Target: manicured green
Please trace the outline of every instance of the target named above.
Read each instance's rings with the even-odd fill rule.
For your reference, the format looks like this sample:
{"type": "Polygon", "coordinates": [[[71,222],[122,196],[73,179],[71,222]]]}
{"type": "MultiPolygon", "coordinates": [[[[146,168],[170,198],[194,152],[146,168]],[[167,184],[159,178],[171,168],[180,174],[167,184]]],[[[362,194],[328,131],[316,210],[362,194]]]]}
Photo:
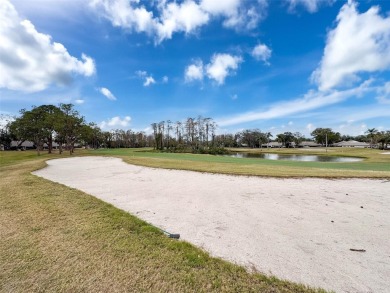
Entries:
{"type": "Polygon", "coordinates": [[[346,177],[390,178],[390,155],[381,154],[386,151],[371,149],[347,148],[330,148],[326,153],[324,148],[306,150],[302,149],[234,149],[231,151],[268,152],[286,154],[303,154],[307,155],[311,154],[333,156],[347,156],[365,158],[360,162],[347,163],[319,162],[279,161],[254,158],[236,158],[221,156],[174,153],[167,153],[155,152],[150,149],[106,149],[90,151],[87,153],[95,155],[104,155],[121,157],[127,162],[135,164],[154,167],[180,169],[217,173],[285,177],[329,177],[333,178],[346,177]]]}

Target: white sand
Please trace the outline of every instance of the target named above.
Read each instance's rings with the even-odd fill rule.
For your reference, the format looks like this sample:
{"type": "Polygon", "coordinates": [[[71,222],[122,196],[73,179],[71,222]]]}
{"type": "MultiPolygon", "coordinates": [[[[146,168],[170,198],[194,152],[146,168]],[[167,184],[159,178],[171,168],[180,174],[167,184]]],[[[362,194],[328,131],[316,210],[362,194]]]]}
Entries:
{"type": "Polygon", "coordinates": [[[112,204],[172,233],[181,233],[181,238],[205,249],[215,256],[282,278],[340,292],[384,292],[390,289],[390,181],[357,179],[336,180],[316,179],[285,179],[216,175],[184,171],[147,168],[127,164],[117,158],[89,157],[49,160],[48,167],[33,173],[39,176],[79,189],[112,204]],[[366,252],[355,252],[351,249],[366,249],[366,252]]]}
{"type": "Polygon", "coordinates": [[[381,154],[390,155],[390,152],[383,152],[385,153],[381,153],[381,154]]]}

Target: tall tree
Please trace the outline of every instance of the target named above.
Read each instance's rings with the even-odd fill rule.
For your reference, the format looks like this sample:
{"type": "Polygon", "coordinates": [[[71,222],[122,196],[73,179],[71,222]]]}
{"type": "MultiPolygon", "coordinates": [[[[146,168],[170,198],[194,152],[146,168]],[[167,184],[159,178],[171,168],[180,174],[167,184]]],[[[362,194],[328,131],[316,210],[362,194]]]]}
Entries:
{"type": "Polygon", "coordinates": [[[295,132],[294,134],[294,138],[293,138],[295,145],[295,147],[299,147],[302,142],[303,140],[304,142],[305,137],[304,139],[304,135],[299,132],[295,132]]]}
{"type": "Polygon", "coordinates": [[[24,109],[20,110],[21,116],[17,118],[11,123],[10,128],[12,132],[16,137],[19,141],[24,141],[28,140],[33,142],[36,147],[37,153],[40,156],[40,152],[43,148],[43,143],[45,138],[48,137],[47,129],[45,127],[44,121],[46,114],[42,108],[38,108],[34,107],[32,110],[28,111],[24,109]]]}
{"type": "Polygon", "coordinates": [[[61,119],[63,114],[61,110],[57,107],[53,105],[43,105],[33,109],[33,111],[38,111],[43,113],[42,124],[43,132],[46,134],[45,141],[47,143],[48,149],[48,153],[52,153],[53,145],[53,138],[56,133],[56,131],[58,124],[61,119]]]}
{"type": "Polygon", "coordinates": [[[387,149],[387,146],[390,142],[390,131],[382,131],[380,132],[378,131],[375,136],[375,140],[379,143],[380,143],[380,149],[387,149]]]}
{"type": "Polygon", "coordinates": [[[292,143],[293,143],[295,138],[293,133],[289,132],[284,132],[284,143],[286,148],[292,147],[292,143]]]}
{"type": "Polygon", "coordinates": [[[285,135],[283,134],[277,134],[276,137],[277,143],[278,141],[281,145],[279,146],[285,146],[285,135]]]}
{"type": "Polygon", "coordinates": [[[311,132],[311,136],[313,136],[316,142],[322,144],[323,146],[327,144],[332,144],[336,142],[340,141],[341,137],[340,133],[332,131],[332,129],[328,128],[317,128],[311,132]]]}
{"type": "Polygon", "coordinates": [[[60,108],[63,113],[60,120],[57,121],[57,138],[60,144],[60,152],[62,152],[62,143],[66,143],[66,148],[72,155],[74,151],[74,146],[77,139],[81,136],[82,132],[82,128],[84,124],[84,117],[80,116],[79,112],[74,109],[74,104],[60,104],[60,108]]]}
{"type": "Polygon", "coordinates": [[[267,149],[269,146],[270,138],[274,136],[270,133],[272,132],[267,132],[265,133],[267,140],[267,149]]]}
{"type": "Polygon", "coordinates": [[[170,130],[172,130],[172,121],[168,119],[167,122],[167,147],[169,150],[170,146],[170,130]]]}
{"type": "Polygon", "coordinates": [[[370,129],[366,129],[368,130],[364,133],[366,133],[369,139],[370,143],[370,148],[372,148],[375,140],[376,135],[378,132],[376,128],[372,128],[370,129]]]}

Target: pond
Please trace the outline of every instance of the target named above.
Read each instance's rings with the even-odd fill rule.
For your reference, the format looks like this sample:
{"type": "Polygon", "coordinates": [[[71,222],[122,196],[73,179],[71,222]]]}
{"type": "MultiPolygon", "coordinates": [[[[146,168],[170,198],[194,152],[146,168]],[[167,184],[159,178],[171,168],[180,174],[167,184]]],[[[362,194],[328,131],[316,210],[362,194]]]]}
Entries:
{"type": "Polygon", "coordinates": [[[286,154],[262,153],[261,154],[255,153],[257,154],[249,153],[236,153],[227,156],[238,158],[256,158],[272,160],[288,160],[293,161],[316,162],[337,162],[341,163],[358,162],[363,160],[362,158],[350,157],[327,156],[325,155],[308,155],[286,154]]]}

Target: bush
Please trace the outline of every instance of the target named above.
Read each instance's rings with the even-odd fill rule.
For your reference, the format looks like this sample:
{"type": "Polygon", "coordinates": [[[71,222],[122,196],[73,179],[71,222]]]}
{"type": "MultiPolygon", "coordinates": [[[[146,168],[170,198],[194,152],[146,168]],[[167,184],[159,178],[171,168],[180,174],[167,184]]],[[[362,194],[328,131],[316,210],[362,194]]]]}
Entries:
{"type": "Polygon", "coordinates": [[[221,155],[225,155],[230,154],[228,150],[222,147],[215,147],[205,148],[193,149],[185,145],[178,144],[177,146],[164,149],[165,150],[155,150],[153,151],[168,153],[187,153],[200,154],[221,155]]]}

